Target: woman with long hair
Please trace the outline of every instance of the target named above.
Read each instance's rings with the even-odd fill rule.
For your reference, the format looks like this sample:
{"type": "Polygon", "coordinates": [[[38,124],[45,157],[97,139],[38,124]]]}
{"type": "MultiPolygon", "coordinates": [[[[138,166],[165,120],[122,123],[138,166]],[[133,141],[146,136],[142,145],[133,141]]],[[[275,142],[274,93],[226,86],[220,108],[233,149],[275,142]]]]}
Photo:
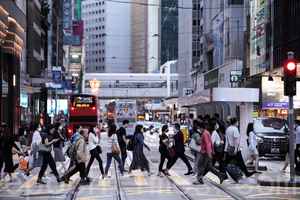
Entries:
{"type": "Polygon", "coordinates": [[[62,181],[59,176],[54,159],[51,153],[52,147],[52,145],[56,142],[60,140],[58,139],[53,139],[53,135],[55,130],[55,127],[50,127],[49,129],[44,132],[41,133],[42,138],[41,143],[39,146],[39,153],[43,154],[42,155],[42,165],[40,171],[38,175],[37,183],[40,184],[47,184],[42,179],[47,169],[48,165],[49,165],[51,169],[57,180],[57,182],[61,182],[62,181]]]}
{"type": "Polygon", "coordinates": [[[248,146],[249,151],[250,161],[252,163],[254,163],[255,169],[255,171],[258,171],[258,157],[257,143],[256,136],[254,132],[253,125],[253,123],[249,123],[247,127],[248,146]]]}
{"type": "Polygon", "coordinates": [[[143,126],[141,125],[137,125],[135,129],[134,136],[134,142],[133,157],[132,162],[129,168],[129,172],[130,174],[132,170],[138,169],[145,170],[147,171],[149,176],[151,175],[150,169],[149,167],[149,163],[144,154],[143,149],[144,145],[150,152],[150,148],[144,143],[143,126]]]}
{"type": "Polygon", "coordinates": [[[110,124],[108,131],[108,142],[110,149],[111,150],[107,152],[107,161],[105,169],[105,176],[107,176],[108,172],[109,169],[111,165],[112,159],[113,158],[118,162],[119,168],[121,172],[122,176],[124,172],[122,161],[120,157],[120,148],[118,143],[118,139],[116,134],[117,128],[115,124],[110,124]]]}
{"type": "Polygon", "coordinates": [[[162,128],[162,133],[159,137],[159,146],[160,158],[159,169],[158,176],[162,177],[163,167],[164,163],[166,159],[169,160],[170,158],[170,157],[168,149],[169,143],[169,139],[167,134],[169,130],[168,129],[168,125],[163,125],[162,128]]]}
{"type": "Polygon", "coordinates": [[[87,166],[86,171],[86,175],[88,176],[90,168],[96,158],[97,162],[98,161],[100,172],[101,170],[102,178],[104,178],[104,173],[102,161],[100,155],[102,152],[100,145],[100,135],[99,130],[96,134],[95,129],[95,127],[91,126],[90,126],[89,130],[88,143],[88,149],[90,153],[90,159],[87,166]]]}

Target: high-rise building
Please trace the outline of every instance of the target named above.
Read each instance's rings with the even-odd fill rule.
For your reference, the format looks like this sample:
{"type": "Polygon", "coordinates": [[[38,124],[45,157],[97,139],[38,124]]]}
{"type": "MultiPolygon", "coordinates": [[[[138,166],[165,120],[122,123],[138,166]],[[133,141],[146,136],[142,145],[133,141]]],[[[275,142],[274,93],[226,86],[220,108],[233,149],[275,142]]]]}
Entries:
{"type": "Polygon", "coordinates": [[[129,68],[131,63],[131,4],[126,3],[92,0],[87,0],[82,2],[82,16],[84,23],[84,64],[86,72],[105,73],[124,73],[129,72],[129,68]]]}
{"type": "Polygon", "coordinates": [[[147,51],[148,22],[147,24],[148,16],[148,10],[147,6],[142,6],[135,3],[146,3],[149,1],[147,0],[134,0],[132,1],[131,14],[131,64],[130,71],[134,73],[146,73],[147,71],[148,49],[147,51]]]}
{"type": "Polygon", "coordinates": [[[26,38],[25,32],[26,28],[26,7],[23,2],[19,1],[7,0],[1,0],[0,3],[0,68],[0,123],[7,123],[11,135],[17,134],[17,130],[20,124],[20,112],[21,108],[19,98],[20,100],[20,90],[21,86],[20,81],[21,64],[22,64],[21,58],[24,58],[24,46],[26,38]]]}
{"type": "Polygon", "coordinates": [[[49,10],[48,21],[50,25],[48,32],[48,70],[51,71],[52,67],[55,66],[63,66],[63,25],[63,1],[49,0],[48,0],[49,10]]]}
{"type": "Polygon", "coordinates": [[[178,0],[162,0],[161,3],[161,35],[160,41],[161,45],[161,64],[163,64],[168,61],[173,60],[177,60],[178,58],[178,0]]]}

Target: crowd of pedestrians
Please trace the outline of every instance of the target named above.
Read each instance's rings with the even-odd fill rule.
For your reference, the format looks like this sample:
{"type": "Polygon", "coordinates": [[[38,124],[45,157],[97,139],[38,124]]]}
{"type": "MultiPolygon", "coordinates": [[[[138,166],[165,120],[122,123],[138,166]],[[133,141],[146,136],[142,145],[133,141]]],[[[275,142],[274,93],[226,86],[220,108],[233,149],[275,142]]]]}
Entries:
{"type": "MultiPolygon", "coordinates": [[[[144,152],[144,148],[151,151],[145,142],[145,128],[141,125],[136,125],[134,134],[130,136],[127,132],[127,128],[129,124],[129,120],[124,120],[119,130],[115,124],[111,123],[107,129],[107,136],[106,165],[103,164],[102,133],[101,134],[102,127],[96,126],[90,126],[87,132],[80,125],[74,126],[74,132],[69,139],[66,135],[66,128],[64,123],[57,123],[53,125],[45,126],[41,124],[37,124],[31,128],[21,128],[18,136],[13,136],[6,125],[0,126],[0,178],[5,179],[7,175],[12,182],[12,174],[18,168],[23,171],[25,175],[29,176],[34,169],[39,169],[37,181],[38,184],[47,184],[44,180],[46,170],[49,166],[57,181],[68,183],[71,177],[79,171],[80,177],[80,184],[89,184],[90,180],[89,173],[92,165],[96,159],[103,179],[109,177],[108,173],[112,163],[113,159],[118,163],[118,167],[122,176],[126,172],[131,174],[133,170],[139,169],[147,172],[151,177],[149,162],[144,152]],[[127,170],[125,169],[128,150],[132,152],[132,159],[127,170]],[[13,157],[14,154],[19,155],[19,163],[15,165],[13,157]],[[63,170],[60,175],[58,168],[59,164],[63,170]]],[[[159,145],[160,161],[158,167],[158,177],[170,176],[170,170],[176,163],[179,158],[186,166],[187,170],[184,176],[193,175],[197,178],[194,184],[203,184],[203,177],[209,172],[215,174],[219,179],[221,183],[230,176],[234,181],[238,182],[243,175],[249,177],[258,172],[258,154],[256,137],[253,131],[253,124],[249,124],[247,132],[250,162],[254,164],[254,171],[248,171],[241,152],[241,136],[238,126],[238,120],[235,118],[231,118],[225,122],[221,120],[217,113],[212,117],[208,116],[198,118],[189,122],[189,138],[187,143],[179,122],[172,125],[163,125],[159,137],[159,145]],[[194,158],[193,167],[191,164],[185,152],[188,145],[194,158]],[[174,131],[169,131],[171,126],[174,131]]],[[[300,128],[297,126],[298,131],[300,136],[300,128]]],[[[300,148],[298,143],[297,148],[300,148]]]]}

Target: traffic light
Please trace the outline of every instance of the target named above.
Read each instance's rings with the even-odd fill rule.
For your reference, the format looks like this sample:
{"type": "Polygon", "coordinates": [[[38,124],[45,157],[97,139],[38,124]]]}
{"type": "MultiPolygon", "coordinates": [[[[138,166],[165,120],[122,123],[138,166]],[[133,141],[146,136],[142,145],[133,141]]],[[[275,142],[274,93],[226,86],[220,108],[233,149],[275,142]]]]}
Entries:
{"type": "Polygon", "coordinates": [[[287,59],[287,60],[284,64],[284,95],[287,96],[295,96],[296,94],[296,87],[297,77],[296,79],[297,73],[297,67],[296,60],[289,58],[291,59],[287,59]]]}

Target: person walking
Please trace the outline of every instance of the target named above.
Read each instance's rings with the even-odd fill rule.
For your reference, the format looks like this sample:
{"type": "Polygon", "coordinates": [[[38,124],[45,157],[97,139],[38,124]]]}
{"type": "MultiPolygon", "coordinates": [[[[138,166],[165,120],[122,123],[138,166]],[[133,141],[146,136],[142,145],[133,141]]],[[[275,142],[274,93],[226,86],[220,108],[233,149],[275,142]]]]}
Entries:
{"type": "Polygon", "coordinates": [[[58,173],[55,162],[51,154],[52,146],[55,142],[59,141],[59,139],[53,139],[53,135],[55,130],[55,127],[51,127],[42,132],[41,135],[42,138],[41,142],[39,146],[39,151],[42,155],[42,165],[38,175],[37,183],[40,184],[47,184],[42,179],[47,169],[48,165],[49,165],[52,171],[56,178],[57,182],[61,182],[61,180],[58,173]]]}
{"type": "Polygon", "coordinates": [[[66,159],[63,152],[63,147],[65,139],[62,132],[63,127],[58,123],[56,123],[54,127],[54,131],[53,135],[55,140],[57,140],[58,141],[53,143],[54,158],[55,162],[61,163],[61,164],[63,168],[65,172],[66,170],[66,168],[64,163],[66,160],[66,159]]]}
{"type": "Polygon", "coordinates": [[[127,135],[126,130],[127,126],[128,128],[129,122],[128,120],[124,120],[122,124],[123,124],[119,129],[117,132],[118,141],[121,153],[122,162],[123,166],[123,169],[125,169],[124,166],[125,168],[125,163],[127,156],[127,144],[126,137],[127,135]]]}
{"type": "Polygon", "coordinates": [[[110,167],[112,162],[112,158],[114,158],[118,163],[121,174],[123,175],[124,171],[122,161],[120,157],[120,147],[119,147],[117,135],[116,136],[117,129],[115,124],[111,124],[109,127],[108,134],[108,142],[110,150],[107,153],[107,161],[105,169],[105,177],[107,177],[108,173],[110,167]]]}
{"type": "Polygon", "coordinates": [[[221,185],[222,183],[225,179],[225,174],[224,174],[220,172],[214,167],[213,166],[212,162],[213,154],[213,147],[212,143],[211,136],[208,130],[208,124],[204,123],[199,123],[199,127],[202,133],[201,138],[201,154],[200,158],[198,162],[197,181],[194,182],[195,185],[202,184],[204,184],[203,180],[203,176],[209,171],[216,175],[220,180],[221,185]]]}
{"type": "Polygon", "coordinates": [[[226,173],[224,159],[225,140],[225,131],[223,128],[223,126],[219,126],[219,123],[215,121],[210,123],[210,130],[212,130],[211,138],[214,152],[213,157],[212,165],[215,166],[215,163],[218,162],[219,164],[219,169],[222,173],[226,173]]]}
{"type": "Polygon", "coordinates": [[[88,150],[90,153],[90,159],[87,166],[86,171],[86,176],[88,177],[89,172],[92,165],[95,159],[98,161],[99,167],[102,177],[103,179],[104,177],[103,163],[101,158],[100,155],[102,152],[102,150],[100,144],[100,132],[95,133],[95,127],[91,126],[89,129],[88,144],[88,150]]]}
{"type": "Polygon", "coordinates": [[[71,158],[69,159],[73,160],[73,164],[68,170],[63,177],[64,182],[68,185],[70,178],[71,177],[78,172],[80,173],[80,179],[81,177],[80,183],[81,185],[85,185],[89,184],[89,180],[86,175],[86,168],[85,163],[87,160],[87,151],[85,139],[86,138],[88,137],[86,132],[84,130],[80,130],[80,126],[76,126],[76,131],[79,131],[79,134],[76,134],[73,139],[73,143],[69,151],[70,156],[71,158]]]}
{"type": "Polygon", "coordinates": [[[250,161],[252,163],[254,163],[255,169],[255,171],[258,171],[258,165],[259,159],[258,161],[259,155],[258,157],[257,143],[256,136],[253,129],[253,123],[249,123],[247,127],[248,146],[249,151],[250,161]]]}
{"type": "Polygon", "coordinates": [[[150,148],[144,143],[143,126],[141,125],[137,125],[135,128],[134,137],[134,141],[133,158],[131,164],[129,168],[129,174],[133,171],[131,170],[141,169],[142,171],[145,170],[147,171],[149,176],[151,175],[149,164],[148,160],[147,160],[145,155],[143,151],[144,147],[148,149],[150,152],[150,148]]]}
{"type": "Polygon", "coordinates": [[[167,134],[169,130],[168,129],[168,125],[163,125],[162,128],[162,133],[159,137],[159,144],[160,160],[158,172],[158,176],[162,177],[163,170],[163,166],[166,159],[169,160],[170,160],[169,150],[168,149],[169,143],[169,139],[167,134]]]}
{"type": "Polygon", "coordinates": [[[200,158],[201,144],[201,133],[198,124],[199,126],[199,122],[197,120],[197,123],[194,123],[193,132],[193,133],[190,140],[189,146],[191,150],[191,152],[194,156],[194,166],[193,170],[194,174],[197,174],[198,167],[197,164],[200,158]]]}
{"type": "Polygon", "coordinates": [[[242,154],[240,148],[241,136],[237,126],[238,126],[238,122],[236,118],[231,118],[230,122],[230,126],[226,129],[225,138],[225,164],[226,166],[230,163],[234,162],[242,171],[246,176],[247,177],[253,176],[252,175],[256,172],[249,172],[247,168],[243,159],[242,154]]]}
{"type": "Polygon", "coordinates": [[[174,138],[175,144],[175,155],[170,163],[168,163],[167,170],[169,171],[176,162],[178,158],[179,158],[184,162],[188,169],[187,173],[183,174],[185,175],[189,175],[193,174],[193,170],[191,165],[186,156],[185,153],[184,137],[182,132],[180,129],[180,125],[177,123],[176,123],[174,128],[176,133],[173,138],[174,138]]]}
{"type": "Polygon", "coordinates": [[[3,134],[2,141],[3,149],[2,151],[3,155],[4,173],[2,178],[5,179],[6,176],[9,175],[9,181],[12,182],[12,174],[18,167],[18,165],[14,165],[13,160],[13,148],[15,151],[15,153],[20,154],[22,154],[21,150],[15,142],[15,137],[10,134],[10,132],[9,128],[5,125],[3,127],[3,134]]]}

